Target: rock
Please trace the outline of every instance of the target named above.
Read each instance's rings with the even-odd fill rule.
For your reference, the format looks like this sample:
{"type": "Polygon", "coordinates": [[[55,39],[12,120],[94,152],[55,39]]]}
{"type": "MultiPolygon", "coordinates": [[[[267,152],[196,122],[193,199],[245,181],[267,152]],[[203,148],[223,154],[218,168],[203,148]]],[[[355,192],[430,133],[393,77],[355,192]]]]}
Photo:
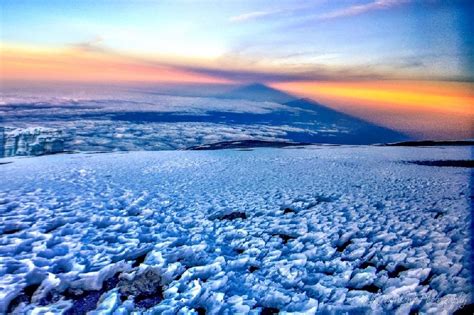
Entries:
{"type": "Polygon", "coordinates": [[[157,269],[152,267],[149,267],[143,270],[138,270],[134,276],[129,277],[123,276],[118,284],[120,294],[124,297],[133,296],[136,304],[140,307],[149,308],[163,299],[163,293],[161,281],[162,279],[157,269]]]}

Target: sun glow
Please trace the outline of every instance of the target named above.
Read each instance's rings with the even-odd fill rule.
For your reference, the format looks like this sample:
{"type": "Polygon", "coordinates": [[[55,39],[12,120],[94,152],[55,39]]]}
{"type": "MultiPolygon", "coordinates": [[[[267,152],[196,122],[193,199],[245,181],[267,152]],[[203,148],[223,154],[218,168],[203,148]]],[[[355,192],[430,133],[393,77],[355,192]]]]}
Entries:
{"type": "Polygon", "coordinates": [[[0,48],[1,65],[2,69],[0,75],[2,80],[40,80],[81,81],[98,82],[102,81],[111,82],[131,82],[135,81],[146,82],[195,83],[226,83],[228,80],[178,69],[168,65],[157,62],[148,62],[141,59],[109,53],[99,50],[86,50],[75,47],[42,47],[6,44],[2,44],[0,48]]]}

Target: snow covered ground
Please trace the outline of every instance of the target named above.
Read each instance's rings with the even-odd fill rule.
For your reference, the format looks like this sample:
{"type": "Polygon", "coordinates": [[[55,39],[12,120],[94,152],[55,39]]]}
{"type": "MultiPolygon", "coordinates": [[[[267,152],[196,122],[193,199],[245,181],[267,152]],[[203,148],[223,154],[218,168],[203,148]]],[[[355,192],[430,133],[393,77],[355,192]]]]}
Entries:
{"type": "Polygon", "coordinates": [[[303,148],[206,151],[173,151],[59,155],[30,158],[8,158],[0,161],[0,229],[2,233],[0,251],[0,313],[39,314],[54,313],[129,314],[133,309],[143,313],[215,314],[293,312],[330,314],[345,311],[407,314],[414,312],[436,314],[451,313],[470,301],[469,256],[470,222],[469,197],[469,168],[422,166],[406,162],[412,160],[470,159],[470,148],[452,147],[413,148],[388,147],[312,146],[303,148]]]}

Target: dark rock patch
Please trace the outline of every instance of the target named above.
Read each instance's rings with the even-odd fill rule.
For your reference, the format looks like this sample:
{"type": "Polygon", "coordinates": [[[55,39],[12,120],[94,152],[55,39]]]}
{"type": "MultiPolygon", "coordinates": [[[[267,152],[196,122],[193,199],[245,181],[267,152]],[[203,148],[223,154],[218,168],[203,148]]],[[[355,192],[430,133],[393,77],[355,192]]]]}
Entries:
{"type": "Polygon", "coordinates": [[[12,300],[8,306],[6,315],[7,314],[12,314],[15,309],[16,308],[22,303],[29,303],[30,301],[26,295],[24,294],[20,294],[12,300]]]}
{"type": "Polygon", "coordinates": [[[202,307],[197,307],[199,308],[195,308],[195,309],[198,314],[199,315],[205,315],[206,313],[206,309],[202,307]]]}
{"type": "Polygon", "coordinates": [[[13,228],[9,229],[5,228],[2,233],[4,235],[8,235],[17,233],[21,231],[23,230],[20,228],[13,228]]]}
{"type": "Polygon", "coordinates": [[[63,226],[65,222],[62,220],[54,220],[54,221],[48,224],[44,227],[43,233],[47,234],[50,233],[63,226]]]}
{"type": "Polygon", "coordinates": [[[139,274],[136,274],[134,278],[130,280],[126,279],[121,279],[118,284],[120,294],[123,296],[133,296],[137,307],[147,309],[159,303],[163,298],[163,290],[161,286],[161,277],[157,270],[154,268],[149,267],[139,274]]]}
{"type": "Polygon", "coordinates": [[[439,141],[433,140],[422,140],[420,141],[409,141],[390,143],[384,144],[384,146],[412,146],[416,147],[421,146],[472,146],[474,145],[474,141],[472,140],[437,140],[439,141]]]}
{"type": "Polygon", "coordinates": [[[374,263],[370,261],[365,261],[363,262],[359,265],[360,270],[361,269],[366,269],[368,267],[376,267],[374,263]]]}
{"type": "Polygon", "coordinates": [[[289,208],[285,208],[283,212],[283,214],[285,214],[296,213],[294,209],[289,208]]]}
{"type": "Polygon", "coordinates": [[[243,220],[247,218],[247,217],[246,213],[242,212],[234,212],[227,214],[220,217],[219,219],[222,220],[230,220],[241,219],[243,220]]]}
{"type": "Polygon", "coordinates": [[[225,141],[209,144],[205,144],[193,146],[186,148],[186,150],[208,150],[231,149],[243,149],[265,147],[276,148],[280,148],[292,146],[302,146],[309,145],[312,143],[304,142],[276,141],[253,140],[234,140],[230,141],[225,141]]]}
{"type": "Polygon", "coordinates": [[[444,214],[441,212],[437,212],[434,217],[434,219],[437,219],[443,216],[444,214]]]}
{"type": "Polygon", "coordinates": [[[136,258],[132,265],[132,268],[138,267],[139,265],[143,263],[148,253],[147,251],[146,253],[145,253],[141,255],[136,258]]]}
{"type": "Polygon", "coordinates": [[[15,309],[17,307],[22,303],[31,303],[31,301],[32,297],[40,285],[39,282],[38,284],[34,284],[24,287],[21,293],[11,301],[7,308],[7,314],[8,314],[12,313],[15,309]]]}
{"type": "Polygon", "coordinates": [[[243,254],[245,251],[245,249],[239,248],[235,248],[237,249],[233,249],[239,254],[243,254]]]}
{"type": "Polygon", "coordinates": [[[466,304],[459,309],[454,312],[453,315],[470,315],[474,314],[474,304],[466,304]]]}
{"type": "Polygon", "coordinates": [[[290,240],[295,239],[295,237],[285,234],[272,234],[272,236],[276,236],[282,239],[282,243],[285,244],[290,240]]]}
{"type": "Polygon", "coordinates": [[[382,210],[386,207],[385,206],[382,202],[378,201],[373,205],[377,210],[382,210]]]}
{"type": "Polygon", "coordinates": [[[263,307],[260,314],[262,315],[266,315],[279,314],[280,310],[276,308],[270,307],[263,307]]]}
{"type": "Polygon", "coordinates": [[[44,230],[44,233],[47,234],[52,232],[59,228],[61,226],[54,226],[50,227],[44,230]]]}
{"type": "Polygon", "coordinates": [[[154,306],[159,303],[163,300],[163,296],[162,292],[160,292],[155,295],[139,295],[135,297],[134,302],[135,300],[135,304],[138,308],[147,309],[148,309],[154,306]]]}
{"type": "Polygon", "coordinates": [[[122,295],[119,296],[119,297],[122,303],[123,302],[124,302],[128,300],[128,296],[122,295]]]}
{"type": "Polygon", "coordinates": [[[347,241],[341,244],[342,245],[337,245],[336,248],[338,252],[343,252],[352,242],[352,240],[347,240],[347,241]]]}
{"type": "Polygon", "coordinates": [[[248,269],[250,273],[252,273],[260,269],[258,268],[260,267],[254,266],[250,266],[248,269]]]}
{"type": "Polygon", "coordinates": [[[61,295],[57,293],[55,295],[55,293],[50,291],[42,298],[38,301],[38,305],[43,306],[58,302],[61,298],[61,295]]]}
{"type": "Polygon", "coordinates": [[[408,163],[419,165],[429,166],[442,167],[455,167],[470,168],[474,168],[474,160],[421,160],[417,161],[408,161],[408,163]]]}
{"type": "MultiPolygon", "coordinates": [[[[180,280],[185,271],[187,271],[190,267],[186,265],[183,265],[184,269],[184,271],[180,274],[173,279],[175,280],[180,280]]],[[[177,260],[180,261],[182,260],[177,260]]]]}
{"type": "Polygon", "coordinates": [[[409,270],[408,269],[408,268],[402,265],[397,265],[393,271],[388,271],[388,276],[392,278],[394,278],[398,277],[401,272],[409,270]]]}
{"type": "Polygon", "coordinates": [[[431,280],[434,276],[434,275],[433,271],[430,271],[427,277],[427,278],[420,282],[420,285],[425,286],[425,285],[429,285],[431,280]]]}
{"type": "Polygon", "coordinates": [[[138,249],[131,251],[127,251],[127,252],[111,256],[111,261],[114,262],[125,260],[129,261],[132,260],[134,261],[138,259],[145,259],[146,256],[152,249],[152,246],[148,244],[138,249]]]}
{"type": "Polygon", "coordinates": [[[95,309],[102,293],[99,289],[98,291],[89,291],[82,293],[84,294],[77,295],[70,293],[65,293],[65,297],[74,301],[72,307],[66,310],[64,314],[69,315],[85,314],[90,311],[95,309]]]}
{"type": "Polygon", "coordinates": [[[71,308],[70,308],[63,313],[66,315],[70,315],[85,314],[90,311],[95,309],[100,298],[102,294],[116,287],[119,281],[119,272],[117,274],[103,282],[103,287],[99,290],[94,290],[88,291],[78,292],[71,290],[67,290],[64,295],[68,299],[73,300],[73,304],[71,308]]]}
{"type": "Polygon", "coordinates": [[[349,288],[349,290],[356,290],[367,291],[371,293],[378,293],[380,290],[381,289],[377,286],[373,284],[368,284],[370,285],[366,285],[360,288],[349,288]]]}

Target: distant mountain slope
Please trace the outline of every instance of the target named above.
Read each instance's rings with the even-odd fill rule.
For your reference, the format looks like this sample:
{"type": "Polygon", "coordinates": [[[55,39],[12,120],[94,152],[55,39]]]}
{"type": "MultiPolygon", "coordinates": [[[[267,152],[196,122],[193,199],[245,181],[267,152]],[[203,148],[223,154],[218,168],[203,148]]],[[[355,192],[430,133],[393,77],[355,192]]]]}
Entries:
{"type": "Polygon", "coordinates": [[[237,141],[226,141],[189,147],[185,150],[192,150],[196,151],[203,150],[208,150],[231,149],[246,149],[251,148],[266,147],[281,148],[286,147],[299,146],[310,145],[311,143],[294,142],[280,141],[275,141],[253,140],[239,140],[237,141]]]}
{"type": "Polygon", "coordinates": [[[474,146],[474,139],[468,139],[466,140],[427,140],[409,141],[390,143],[385,144],[385,146],[397,146],[420,147],[443,146],[474,146]]]}

